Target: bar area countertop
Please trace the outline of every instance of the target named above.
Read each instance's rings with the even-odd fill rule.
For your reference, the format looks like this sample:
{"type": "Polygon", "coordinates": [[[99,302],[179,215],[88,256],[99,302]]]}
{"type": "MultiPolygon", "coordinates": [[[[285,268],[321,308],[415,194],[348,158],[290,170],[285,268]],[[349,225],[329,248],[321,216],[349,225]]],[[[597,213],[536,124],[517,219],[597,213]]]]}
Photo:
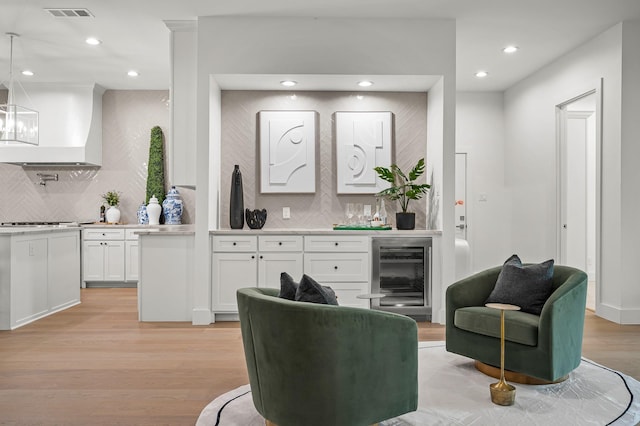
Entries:
{"type": "Polygon", "coordinates": [[[239,234],[246,235],[360,235],[391,236],[404,236],[409,237],[414,236],[418,237],[427,236],[439,236],[443,232],[439,230],[399,230],[395,229],[385,230],[381,230],[371,227],[370,229],[348,230],[335,230],[331,228],[304,229],[286,228],[262,229],[227,229],[211,230],[210,235],[235,235],[239,234]]]}

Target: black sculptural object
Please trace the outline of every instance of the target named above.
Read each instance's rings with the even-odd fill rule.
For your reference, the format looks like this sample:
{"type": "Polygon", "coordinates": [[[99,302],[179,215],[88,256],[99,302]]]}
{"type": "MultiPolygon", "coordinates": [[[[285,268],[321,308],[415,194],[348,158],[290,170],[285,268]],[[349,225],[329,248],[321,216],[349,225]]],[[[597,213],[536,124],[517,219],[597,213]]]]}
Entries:
{"type": "Polygon", "coordinates": [[[239,165],[235,165],[231,180],[230,207],[230,229],[242,229],[244,225],[244,217],[243,213],[244,209],[243,198],[243,194],[242,175],[239,169],[239,165]]]}
{"type": "Polygon", "coordinates": [[[246,209],[245,213],[246,219],[248,226],[252,229],[261,229],[264,225],[266,221],[267,217],[267,209],[257,210],[259,209],[252,210],[246,209]]]}

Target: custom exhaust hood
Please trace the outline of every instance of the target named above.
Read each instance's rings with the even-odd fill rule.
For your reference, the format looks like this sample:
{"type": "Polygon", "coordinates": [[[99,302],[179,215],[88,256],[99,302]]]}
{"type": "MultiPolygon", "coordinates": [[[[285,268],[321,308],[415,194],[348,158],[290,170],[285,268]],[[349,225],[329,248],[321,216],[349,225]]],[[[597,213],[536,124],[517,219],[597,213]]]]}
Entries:
{"type": "Polygon", "coordinates": [[[105,89],[95,84],[73,84],[35,83],[28,85],[24,84],[29,99],[19,100],[24,104],[29,105],[39,112],[39,145],[0,143],[0,163],[9,163],[27,166],[102,166],[102,96],[105,89]]]}

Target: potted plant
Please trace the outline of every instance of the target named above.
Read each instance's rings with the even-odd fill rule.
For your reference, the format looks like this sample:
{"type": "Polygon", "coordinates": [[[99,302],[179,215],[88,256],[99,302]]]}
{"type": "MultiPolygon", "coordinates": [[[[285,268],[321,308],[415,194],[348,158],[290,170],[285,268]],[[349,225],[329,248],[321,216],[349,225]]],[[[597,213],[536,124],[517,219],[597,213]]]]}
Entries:
{"type": "Polygon", "coordinates": [[[120,199],[120,195],[117,191],[113,190],[101,195],[106,204],[111,207],[106,211],[106,221],[109,223],[118,223],[120,219],[121,214],[118,208],[119,203],[120,199]]]}
{"type": "Polygon", "coordinates": [[[375,194],[395,201],[398,200],[401,208],[401,212],[396,213],[396,229],[415,229],[415,213],[407,211],[410,200],[419,200],[430,188],[430,184],[419,184],[415,182],[425,171],[424,157],[417,162],[407,175],[396,164],[392,164],[390,168],[378,167],[374,168],[380,178],[392,184],[392,186],[375,194]]]}

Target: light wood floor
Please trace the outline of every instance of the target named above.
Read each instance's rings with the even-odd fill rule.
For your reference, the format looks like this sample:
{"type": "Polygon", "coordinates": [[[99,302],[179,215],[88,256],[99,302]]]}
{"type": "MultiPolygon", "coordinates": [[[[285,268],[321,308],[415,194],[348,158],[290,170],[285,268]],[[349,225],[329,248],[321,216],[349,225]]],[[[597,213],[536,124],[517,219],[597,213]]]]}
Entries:
{"type": "MultiPolygon", "coordinates": [[[[0,331],[0,424],[39,425],[193,425],[203,407],[218,395],[248,382],[242,348],[240,331],[237,323],[219,323],[203,327],[195,327],[188,323],[138,323],[136,289],[82,289],[82,304],[13,331],[0,331]]],[[[640,326],[621,326],[601,319],[587,311],[583,356],[640,379],[640,326]]],[[[419,340],[444,340],[444,326],[420,323],[419,340]]]]}

